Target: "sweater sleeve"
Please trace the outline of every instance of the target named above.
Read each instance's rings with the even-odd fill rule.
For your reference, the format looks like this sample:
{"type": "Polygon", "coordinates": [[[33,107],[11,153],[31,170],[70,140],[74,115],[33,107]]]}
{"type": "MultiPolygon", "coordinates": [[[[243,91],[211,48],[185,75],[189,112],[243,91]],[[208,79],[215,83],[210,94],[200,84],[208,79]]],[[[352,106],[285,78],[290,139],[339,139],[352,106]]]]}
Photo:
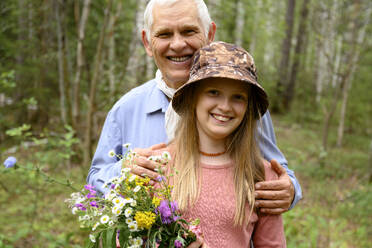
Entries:
{"type": "MultiPolygon", "coordinates": [[[[252,237],[254,248],[258,248],[262,247],[269,248],[281,248],[286,247],[286,243],[283,224],[282,215],[270,215],[260,214],[258,220],[255,225],[254,230],[252,237]]],[[[276,173],[272,170],[270,164],[265,160],[265,175],[266,181],[275,180],[277,177],[276,173]]]]}

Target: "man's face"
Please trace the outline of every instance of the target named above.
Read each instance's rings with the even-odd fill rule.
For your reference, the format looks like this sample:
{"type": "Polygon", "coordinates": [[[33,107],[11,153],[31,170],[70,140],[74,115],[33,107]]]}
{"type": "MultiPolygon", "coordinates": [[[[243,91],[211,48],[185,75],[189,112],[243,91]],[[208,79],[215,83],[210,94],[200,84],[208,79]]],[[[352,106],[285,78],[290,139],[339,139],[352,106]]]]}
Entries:
{"type": "Polygon", "coordinates": [[[150,42],[147,42],[145,31],[142,34],[143,41],[147,52],[149,56],[153,56],[156,64],[162,73],[164,81],[171,87],[176,89],[186,82],[189,77],[189,72],[192,62],[192,57],[195,51],[213,40],[215,28],[210,31],[209,38],[205,37],[205,32],[199,19],[195,3],[189,0],[183,0],[170,5],[161,6],[155,5],[153,11],[153,23],[151,29],[150,42]]]}

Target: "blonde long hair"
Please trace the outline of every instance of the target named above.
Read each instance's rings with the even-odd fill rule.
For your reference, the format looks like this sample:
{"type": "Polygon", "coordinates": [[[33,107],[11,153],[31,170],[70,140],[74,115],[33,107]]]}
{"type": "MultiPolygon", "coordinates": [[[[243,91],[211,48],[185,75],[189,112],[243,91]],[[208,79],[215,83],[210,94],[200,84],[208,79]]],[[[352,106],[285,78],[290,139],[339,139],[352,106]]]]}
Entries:
{"type": "MultiPolygon", "coordinates": [[[[254,209],[255,198],[254,195],[254,184],[259,181],[264,181],[265,175],[262,158],[255,139],[257,120],[260,116],[258,110],[256,98],[251,85],[247,84],[248,92],[248,101],[246,113],[241,123],[235,131],[228,137],[226,146],[228,153],[234,162],[234,181],[236,201],[234,221],[235,225],[242,225],[246,217],[245,208],[247,202],[250,206],[250,210],[249,219],[254,209]]],[[[200,184],[201,172],[199,164],[199,137],[196,122],[196,112],[197,90],[195,86],[201,83],[197,83],[188,88],[184,93],[184,101],[179,112],[181,119],[178,124],[175,138],[171,145],[175,147],[174,162],[174,167],[177,172],[174,178],[174,182],[173,197],[178,203],[181,210],[185,210],[196,202],[200,192],[200,184]]]]}

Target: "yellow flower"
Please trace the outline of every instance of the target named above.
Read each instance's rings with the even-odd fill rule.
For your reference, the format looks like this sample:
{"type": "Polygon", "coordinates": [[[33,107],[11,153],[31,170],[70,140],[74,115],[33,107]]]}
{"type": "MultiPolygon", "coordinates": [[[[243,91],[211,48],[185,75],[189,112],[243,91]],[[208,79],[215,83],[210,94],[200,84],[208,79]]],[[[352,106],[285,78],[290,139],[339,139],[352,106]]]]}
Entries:
{"type": "Polygon", "coordinates": [[[144,178],[136,177],[135,180],[136,185],[141,186],[145,185],[149,183],[150,179],[149,177],[144,178]]]}
{"type": "Polygon", "coordinates": [[[141,212],[143,211],[137,211],[134,218],[135,219],[139,228],[143,228],[150,229],[152,225],[155,222],[155,218],[157,216],[153,213],[149,211],[141,212]]]}
{"type": "Polygon", "coordinates": [[[157,197],[154,196],[152,202],[152,204],[156,207],[158,207],[160,204],[161,199],[157,197]]]}

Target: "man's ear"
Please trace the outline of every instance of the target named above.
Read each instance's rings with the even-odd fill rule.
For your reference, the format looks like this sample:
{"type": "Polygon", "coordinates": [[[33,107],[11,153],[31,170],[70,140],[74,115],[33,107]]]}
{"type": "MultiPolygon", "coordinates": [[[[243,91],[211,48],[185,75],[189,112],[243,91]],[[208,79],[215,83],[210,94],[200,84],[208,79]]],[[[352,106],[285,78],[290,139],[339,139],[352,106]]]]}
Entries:
{"type": "Polygon", "coordinates": [[[208,43],[212,42],[214,41],[215,33],[217,28],[215,23],[213,21],[210,25],[210,26],[208,34],[208,43]]]}
{"type": "Polygon", "coordinates": [[[150,43],[147,38],[146,31],[144,30],[142,30],[142,42],[145,48],[146,52],[148,56],[152,57],[153,55],[150,43]]]}

